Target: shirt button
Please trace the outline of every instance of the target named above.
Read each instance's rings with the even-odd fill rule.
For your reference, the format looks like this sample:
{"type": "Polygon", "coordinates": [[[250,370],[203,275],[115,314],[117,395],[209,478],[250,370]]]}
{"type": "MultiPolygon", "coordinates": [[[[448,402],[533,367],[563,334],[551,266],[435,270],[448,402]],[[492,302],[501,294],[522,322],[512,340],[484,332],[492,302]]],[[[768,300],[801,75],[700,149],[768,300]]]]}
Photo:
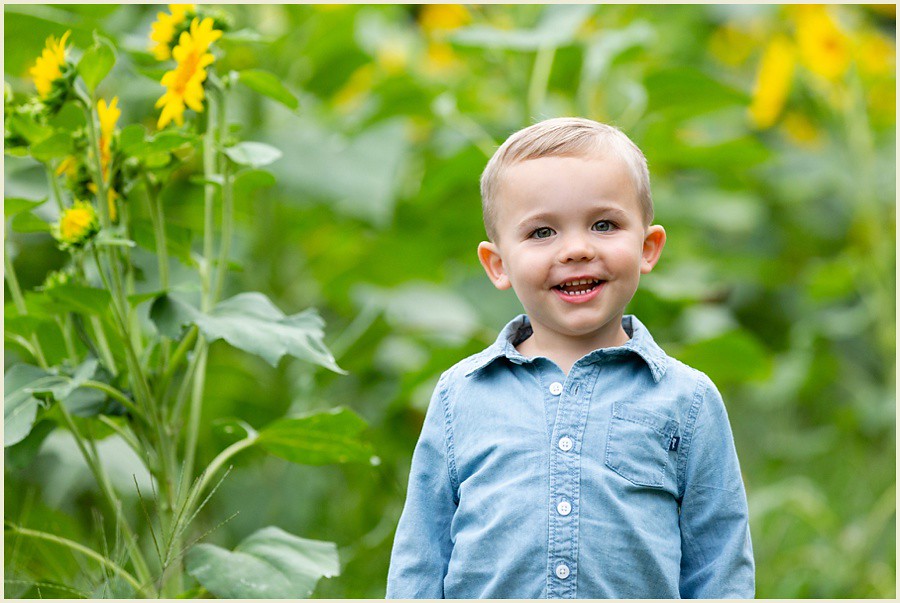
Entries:
{"type": "Polygon", "coordinates": [[[558,447],[563,451],[570,451],[573,447],[573,441],[568,437],[562,437],[558,443],[558,447]]]}
{"type": "Polygon", "coordinates": [[[563,390],[562,384],[558,382],[554,382],[549,386],[549,390],[552,395],[556,396],[561,394],[563,390]]]}
{"type": "Polygon", "coordinates": [[[569,568],[564,564],[559,564],[555,570],[556,576],[560,579],[565,579],[569,576],[570,572],[569,568]]]}
{"type": "Polygon", "coordinates": [[[560,515],[565,516],[569,515],[571,511],[571,505],[568,501],[562,500],[564,501],[559,502],[557,506],[557,510],[560,515]]]}

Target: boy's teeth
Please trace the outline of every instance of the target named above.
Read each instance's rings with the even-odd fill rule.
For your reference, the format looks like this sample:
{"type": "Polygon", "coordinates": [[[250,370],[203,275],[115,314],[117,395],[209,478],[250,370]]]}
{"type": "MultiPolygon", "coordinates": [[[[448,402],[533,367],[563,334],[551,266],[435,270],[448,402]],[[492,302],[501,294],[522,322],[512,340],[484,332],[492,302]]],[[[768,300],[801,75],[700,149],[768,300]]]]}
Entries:
{"type": "Polygon", "coordinates": [[[594,279],[581,279],[563,283],[557,286],[557,289],[570,296],[582,295],[588,293],[601,283],[601,281],[594,279]],[[571,290],[577,286],[578,290],[571,290]]]}

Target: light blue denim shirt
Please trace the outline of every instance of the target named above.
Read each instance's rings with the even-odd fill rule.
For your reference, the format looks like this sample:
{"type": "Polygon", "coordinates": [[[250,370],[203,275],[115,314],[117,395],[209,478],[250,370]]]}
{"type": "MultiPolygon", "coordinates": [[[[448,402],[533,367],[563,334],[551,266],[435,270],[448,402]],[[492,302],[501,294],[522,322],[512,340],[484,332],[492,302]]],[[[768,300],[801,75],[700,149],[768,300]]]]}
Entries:
{"type": "Polygon", "coordinates": [[[631,339],[621,347],[599,349],[577,360],[567,377],[549,358],[526,358],[513,347],[531,334],[529,319],[523,314],[508,324],[491,347],[456,364],[440,376],[412,460],[406,503],[396,533],[387,583],[387,598],[753,598],[754,570],[746,498],[725,405],[708,376],[667,356],[636,317],[624,316],[622,325],[631,339]]]}

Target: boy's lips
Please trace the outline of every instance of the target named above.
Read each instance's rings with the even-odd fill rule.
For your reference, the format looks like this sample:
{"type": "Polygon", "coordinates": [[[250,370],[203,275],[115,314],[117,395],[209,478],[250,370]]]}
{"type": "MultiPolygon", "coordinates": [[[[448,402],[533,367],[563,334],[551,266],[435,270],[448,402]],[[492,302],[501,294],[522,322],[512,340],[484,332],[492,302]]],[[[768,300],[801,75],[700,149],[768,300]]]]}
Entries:
{"type": "Polygon", "coordinates": [[[571,303],[583,303],[589,301],[598,295],[606,281],[592,276],[580,276],[567,279],[561,283],[551,288],[562,300],[571,303]]]}

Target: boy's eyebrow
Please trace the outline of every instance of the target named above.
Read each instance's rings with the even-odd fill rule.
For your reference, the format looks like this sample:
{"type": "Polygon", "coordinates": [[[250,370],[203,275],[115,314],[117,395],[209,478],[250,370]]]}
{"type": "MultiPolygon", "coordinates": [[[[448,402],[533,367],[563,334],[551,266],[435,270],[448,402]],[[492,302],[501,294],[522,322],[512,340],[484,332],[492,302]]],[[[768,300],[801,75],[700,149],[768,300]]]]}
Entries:
{"type": "MultiPolygon", "coordinates": [[[[519,223],[518,228],[523,229],[532,224],[551,221],[556,218],[556,214],[553,212],[542,211],[537,213],[525,216],[519,223]]],[[[629,216],[628,212],[615,205],[602,204],[595,207],[593,211],[599,214],[611,214],[619,220],[626,220],[629,216]]]]}

